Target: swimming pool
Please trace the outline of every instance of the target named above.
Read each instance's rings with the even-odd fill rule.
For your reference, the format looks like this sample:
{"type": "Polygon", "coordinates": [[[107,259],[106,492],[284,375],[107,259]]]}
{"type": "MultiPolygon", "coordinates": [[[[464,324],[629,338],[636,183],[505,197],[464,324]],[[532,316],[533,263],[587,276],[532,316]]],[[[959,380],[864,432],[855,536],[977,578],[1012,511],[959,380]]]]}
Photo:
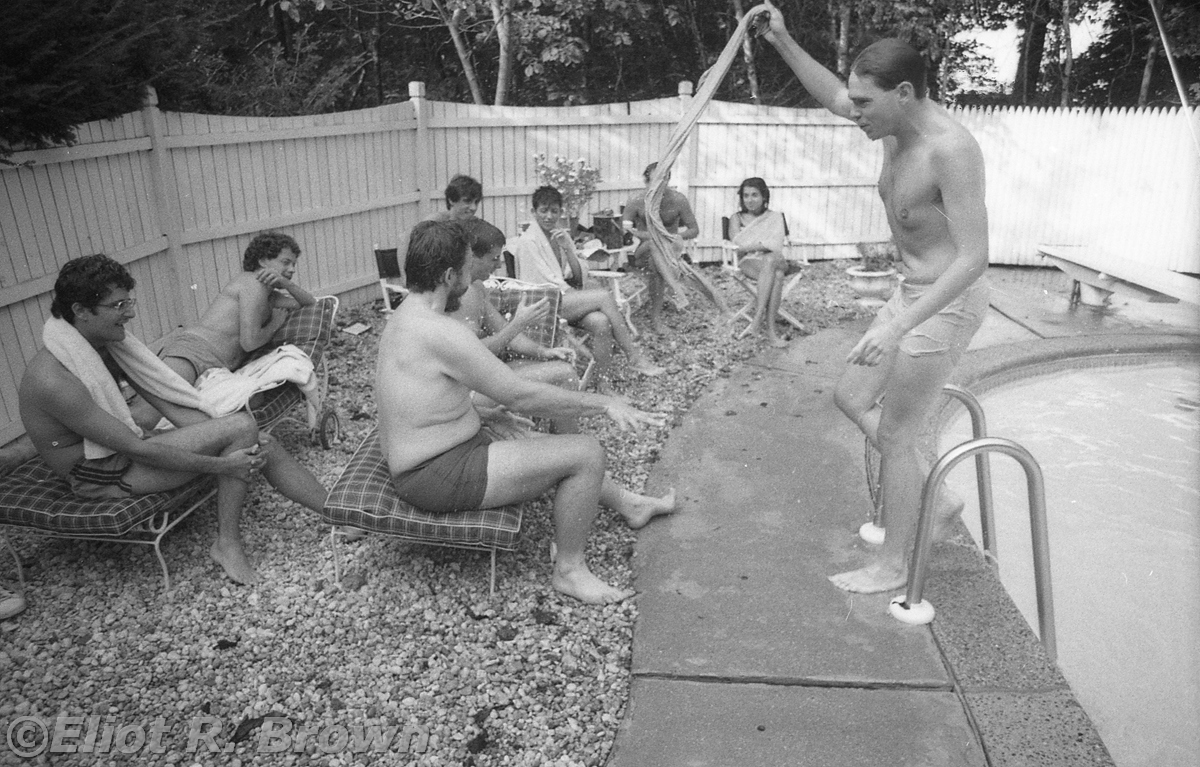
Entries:
{"type": "MultiPolygon", "coordinates": [[[[1191,361],[1148,365],[1088,367],[1036,375],[984,393],[980,399],[986,411],[990,435],[1011,438],[1029,449],[1044,470],[1060,667],[1120,767],[1194,765],[1200,750],[1200,666],[1197,661],[1200,623],[1200,364],[1191,361]]],[[[1031,626],[1037,623],[1024,474],[1013,459],[992,457],[1000,579],[1031,626]]],[[[968,500],[964,521],[979,541],[979,521],[972,460],[954,469],[947,483],[968,500]]],[[[941,451],[971,437],[965,412],[942,431],[941,451]]]]}

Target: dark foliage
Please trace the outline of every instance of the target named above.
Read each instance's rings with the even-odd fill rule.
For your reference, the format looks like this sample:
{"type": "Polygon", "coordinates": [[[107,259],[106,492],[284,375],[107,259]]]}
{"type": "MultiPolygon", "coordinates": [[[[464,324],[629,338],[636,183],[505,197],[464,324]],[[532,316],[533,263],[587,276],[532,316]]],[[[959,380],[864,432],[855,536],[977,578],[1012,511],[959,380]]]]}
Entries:
{"type": "Polygon", "coordinates": [[[145,86],[175,68],[194,37],[195,26],[187,23],[182,0],[12,0],[5,4],[3,42],[0,46],[0,151],[5,154],[17,147],[37,147],[74,140],[74,125],[131,111],[141,106],[145,86]]]}

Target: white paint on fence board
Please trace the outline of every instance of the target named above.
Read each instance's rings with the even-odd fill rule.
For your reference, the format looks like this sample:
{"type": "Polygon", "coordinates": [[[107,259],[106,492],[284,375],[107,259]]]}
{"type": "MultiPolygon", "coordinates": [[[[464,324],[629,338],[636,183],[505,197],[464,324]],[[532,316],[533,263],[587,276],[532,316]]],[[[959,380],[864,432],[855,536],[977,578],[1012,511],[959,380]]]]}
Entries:
{"type": "MultiPolygon", "coordinates": [[[[511,236],[528,216],[535,152],[587,159],[602,169],[603,182],[584,214],[619,206],[642,188],[641,170],[660,155],[685,101],[675,97],[644,102],[565,108],[496,107],[425,102],[429,117],[427,146],[417,146],[417,119],[412,101],[349,113],[287,118],[258,118],[162,113],[167,194],[151,194],[147,110],[80,127],[77,146],[16,154],[35,166],[0,169],[0,327],[13,382],[35,348],[48,304],[48,279],[67,258],[98,251],[124,255],[141,288],[137,332],[151,340],[205,307],[217,289],[240,270],[241,253],[255,231],[277,222],[300,241],[302,284],[316,292],[335,286],[356,296],[373,297],[373,245],[397,245],[419,216],[415,193],[439,209],[449,175],[465,171],[485,184],[483,215],[511,236]],[[173,268],[162,242],[168,220],[178,220],[185,243],[173,268]],[[196,285],[193,307],[179,307],[179,286],[158,289],[174,273],[196,285]],[[427,156],[433,175],[420,189],[419,162],[427,156]]],[[[988,109],[955,111],[981,142],[987,168],[993,263],[1035,263],[1038,242],[1105,243],[1160,267],[1200,272],[1200,173],[1184,116],[1177,110],[988,109]]],[[[888,231],[875,187],[881,153],[854,126],[825,112],[716,102],[709,105],[678,163],[675,180],[691,199],[701,225],[701,259],[715,257],[721,217],[736,209],[736,184],[748,175],[762,175],[773,188],[772,205],[787,214],[793,237],[802,240],[810,257],[846,256],[856,241],[886,239],[888,231]]],[[[0,418],[15,412],[14,389],[0,378],[0,418]]],[[[0,422],[0,442],[20,428],[0,422]]]]}

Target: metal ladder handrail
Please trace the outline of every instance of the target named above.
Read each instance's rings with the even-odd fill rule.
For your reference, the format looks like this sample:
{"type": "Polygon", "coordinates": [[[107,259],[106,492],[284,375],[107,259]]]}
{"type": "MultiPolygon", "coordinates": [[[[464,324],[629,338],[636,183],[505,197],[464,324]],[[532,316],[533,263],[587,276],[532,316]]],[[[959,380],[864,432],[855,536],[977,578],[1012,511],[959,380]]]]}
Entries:
{"type": "MultiPolygon", "coordinates": [[[[994,566],[998,567],[998,558],[990,464],[987,450],[975,454],[982,543],[986,557],[990,558],[994,566]]],[[[943,393],[960,402],[967,410],[971,418],[973,440],[979,440],[987,437],[986,417],[982,406],[978,400],[968,389],[952,384],[948,384],[943,387],[943,393]]]]}
{"type": "Polygon", "coordinates": [[[923,607],[928,617],[908,621],[925,623],[932,619],[932,608],[922,598],[929,556],[932,546],[933,512],[939,490],[950,470],[968,457],[989,452],[1000,452],[1017,459],[1026,474],[1037,600],[1039,631],[1042,644],[1051,662],[1055,662],[1057,654],[1050,566],[1044,482],[1040,466],[1028,450],[1012,440],[996,437],[983,437],[965,442],[951,449],[939,458],[927,478],[923,488],[919,520],[905,595],[892,600],[892,615],[904,620],[903,612],[923,607]]]}
{"type": "MultiPolygon", "coordinates": [[[[982,542],[985,554],[992,562],[994,566],[998,566],[998,559],[990,465],[987,452],[976,455],[976,472],[980,513],[982,542]]],[[[987,436],[986,416],[982,407],[978,400],[968,389],[952,384],[948,384],[943,387],[944,394],[962,403],[970,415],[973,439],[980,439],[987,436]]],[[[874,507],[871,520],[871,524],[882,530],[880,492],[874,485],[879,481],[877,477],[872,482],[870,458],[867,462],[868,480],[874,507]]],[[[871,442],[867,438],[866,443],[868,451],[872,450],[871,442]]]]}

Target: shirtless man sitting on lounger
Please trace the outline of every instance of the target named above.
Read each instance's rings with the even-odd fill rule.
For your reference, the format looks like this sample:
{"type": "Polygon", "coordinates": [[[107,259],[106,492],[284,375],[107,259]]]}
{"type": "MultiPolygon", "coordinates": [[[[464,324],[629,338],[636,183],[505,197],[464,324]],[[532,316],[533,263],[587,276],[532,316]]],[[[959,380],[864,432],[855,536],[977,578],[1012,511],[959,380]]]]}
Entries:
{"type": "Polygon", "coordinates": [[[314,305],[316,298],[292,281],[300,252],[299,246],[292,237],[281,233],[269,232],[255,236],[244,253],[242,274],[221,289],[198,323],[183,330],[170,339],[160,354],[168,365],[191,384],[209,368],[238,369],[250,353],[267,344],[286,320],[290,309],[314,305]]]}
{"type": "Polygon", "coordinates": [[[462,322],[446,315],[457,308],[471,281],[466,262],[470,255],[470,241],[462,226],[452,222],[422,222],[413,229],[406,258],[406,271],[411,292],[391,316],[380,340],[375,392],[382,446],[400,499],[435,514],[527,502],[555,488],[554,507],[556,557],[551,580],[555,590],[593,604],[618,602],[633,593],[607,584],[591,573],[584,558],[585,545],[600,503],[614,509],[635,529],[647,523],[652,517],[675,510],[674,490],[660,498],[613,492],[614,485],[604,479],[606,459],[602,445],[592,436],[573,434],[491,442],[471,402],[471,391],[477,391],[517,412],[554,417],[604,413],[622,428],[663,425],[663,415],[641,412],[617,398],[565,389],[520,378],[493,354],[462,322]]]}
{"type": "Polygon", "coordinates": [[[209,554],[236,582],[251,584],[260,579],[245,552],[239,530],[240,516],[251,478],[258,470],[285,496],[313,510],[322,509],[328,492],[274,440],[259,434],[254,419],[246,412],[215,419],[155,394],[117,362],[115,355],[133,353],[155,383],[172,390],[182,399],[195,394],[124,328],[135,315],[134,279],[122,265],[101,254],[72,259],[58,273],[46,338],[53,339],[55,350],[41,348],[26,369],[19,388],[20,417],[35,448],[51,469],[68,481],[75,495],[96,500],[128,497],[173,489],[202,474],[217,475],[218,534],[209,554]],[[125,380],[178,429],[146,435],[132,423],[112,379],[125,380]],[[92,394],[108,388],[121,404],[104,397],[105,407],[92,394]],[[108,456],[85,458],[85,441],[108,456]]]}

